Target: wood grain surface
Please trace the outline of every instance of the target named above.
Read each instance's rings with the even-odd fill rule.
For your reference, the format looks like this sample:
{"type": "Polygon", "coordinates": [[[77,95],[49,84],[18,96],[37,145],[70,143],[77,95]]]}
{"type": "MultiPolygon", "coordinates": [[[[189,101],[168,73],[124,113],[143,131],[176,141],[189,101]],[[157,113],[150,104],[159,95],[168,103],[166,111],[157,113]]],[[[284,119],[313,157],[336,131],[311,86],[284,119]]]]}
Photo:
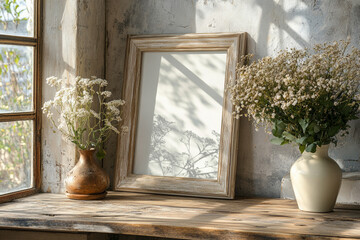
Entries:
{"type": "Polygon", "coordinates": [[[42,193],[0,205],[0,228],[7,229],[77,232],[90,232],[137,235],[183,239],[323,239],[360,239],[360,210],[335,209],[332,213],[309,213],[298,210],[295,201],[279,199],[243,199],[229,200],[209,199],[121,192],[110,192],[106,199],[93,201],[79,201],[67,199],[65,195],[42,193]]]}

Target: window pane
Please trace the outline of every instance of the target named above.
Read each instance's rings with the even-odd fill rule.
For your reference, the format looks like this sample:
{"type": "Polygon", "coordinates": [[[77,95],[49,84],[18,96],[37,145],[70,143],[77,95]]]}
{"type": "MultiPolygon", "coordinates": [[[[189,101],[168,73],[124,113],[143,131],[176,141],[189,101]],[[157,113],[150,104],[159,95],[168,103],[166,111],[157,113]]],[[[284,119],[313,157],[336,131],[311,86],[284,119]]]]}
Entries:
{"type": "Polygon", "coordinates": [[[34,37],[34,0],[0,0],[0,34],[23,36],[34,37]]]}
{"type": "Polygon", "coordinates": [[[33,81],[33,53],[34,49],[33,47],[10,45],[0,45],[0,113],[13,112],[18,112],[31,111],[33,108],[32,103],[33,81]]]}
{"type": "Polygon", "coordinates": [[[32,185],[32,173],[33,139],[33,121],[17,121],[13,122],[1,122],[0,125],[0,194],[19,190],[31,187],[32,185]]]}

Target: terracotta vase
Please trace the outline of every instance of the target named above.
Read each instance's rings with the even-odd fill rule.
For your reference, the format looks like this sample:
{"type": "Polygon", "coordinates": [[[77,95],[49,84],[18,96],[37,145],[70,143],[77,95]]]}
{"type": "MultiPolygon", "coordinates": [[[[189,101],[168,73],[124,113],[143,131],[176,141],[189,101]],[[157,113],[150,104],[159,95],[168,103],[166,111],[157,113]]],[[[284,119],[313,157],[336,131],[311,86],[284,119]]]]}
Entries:
{"type": "Polygon", "coordinates": [[[94,158],[95,149],[89,150],[79,150],[80,156],[78,163],[75,166],[67,175],[65,180],[66,192],[66,196],[71,199],[88,200],[101,199],[105,197],[107,193],[106,190],[109,185],[109,176],[96,162],[94,158]]]}
{"type": "Polygon", "coordinates": [[[300,158],[292,165],[290,172],[291,180],[297,203],[300,210],[312,212],[327,212],[332,211],[335,204],[342,180],[342,171],[336,162],[328,156],[328,151],[329,145],[325,145],[317,148],[315,153],[308,152],[304,152],[300,158]]]}

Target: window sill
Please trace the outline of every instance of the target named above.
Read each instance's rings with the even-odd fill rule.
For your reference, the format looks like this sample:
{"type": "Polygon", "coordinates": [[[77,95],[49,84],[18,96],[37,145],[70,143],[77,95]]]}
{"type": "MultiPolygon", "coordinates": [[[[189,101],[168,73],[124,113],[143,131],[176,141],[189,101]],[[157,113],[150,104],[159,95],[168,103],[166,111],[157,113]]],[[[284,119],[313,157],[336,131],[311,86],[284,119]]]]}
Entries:
{"type": "Polygon", "coordinates": [[[322,214],[302,212],[298,210],[295,201],[279,199],[249,199],[223,200],[207,199],[120,192],[110,192],[106,199],[94,201],[80,201],[67,199],[64,194],[53,194],[43,193],[1,204],[0,209],[0,228],[5,229],[54,231],[75,233],[79,232],[124,234],[186,239],[221,239],[262,238],[296,238],[303,239],[324,237],[351,238],[360,238],[360,210],[335,209],[334,212],[322,214]]]}
{"type": "MultiPolygon", "coordinates": [[[[23,189],[19,189],[13,192],[5,193],[0,195],[0,203],[8,202],[18,198],[22,198],[27,196],[32,195],[38,192],[39,192],[39,190],[35,188],[25,188],[23,189]]],[[[2,206],[1,204],[0,206],[2,206]]]]}

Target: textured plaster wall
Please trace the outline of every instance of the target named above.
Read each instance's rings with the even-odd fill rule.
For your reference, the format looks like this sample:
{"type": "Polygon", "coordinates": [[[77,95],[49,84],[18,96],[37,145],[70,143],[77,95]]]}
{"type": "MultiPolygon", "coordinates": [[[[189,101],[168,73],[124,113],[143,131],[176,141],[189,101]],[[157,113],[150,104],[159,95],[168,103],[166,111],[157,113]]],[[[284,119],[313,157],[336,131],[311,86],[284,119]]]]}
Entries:
{"type": "MultiPolygon", "coordinates": [[[[54,90],[45,85],[45,78],[53,75],[71,80],[77,75],[106,77],[109,82],[108,90],[112,91],[115,97],[121,97],[121,91],[124,67],[126,39],[127,34],[152,34],[226,32],[235,32],[244,31],[249,33],[248,52],[254,53],[257,58],[275,54],[279,50],[288,47],[304,48],[320,42],[351,38],[352,44],[359,47],[360,33],[360,1],[353,0],[233,0],[63,0],[44,0],[43,89],[43,102],[54,96],[54,90]]],[[[299,155],[297,148],[290,146],[274,146],[269,143],[270,137],[261,130],[257,132],[246,119],[241,119],[239,155],[237,171],[236,191],[237,195],[254,196],[279,197],[281,180],[288,172],[291,165],[299,155]]],[[[58,133],[53,133],[47,119],[43,116],[42,149],[42,157],[43,191],[52,192],[64,192],[64,179],[67,172],[75,165],[76,151],[72,145],[64,141],[58,133]]],[[[360,121],[354,121],[349,136],[341,140],[339,146],[331,149],[330,153],[339,163],[345,171],[360,171],[360,121]]],[[[117,139],[114,135],[106,145],[107,155],[103,164],[113,179],[114,166],[116,155],[117,139]]]]}
{"type": "MultiPolygon", "coordinates": [[[[354,0],[243,0],[160,0],[106,0],[106,61],[105,76],[110,82],[108,89],[112,91],[116,97],[120,97],[123,76],[126,39],[127,34],[205,33],[210,32],[235,32],[244,31],[249,33],[248,52],[255,53],[256,59],[269,55],[275,55],[278,50],[288,47],[302,48],[311,46],[316,43],[344,39],[351,37],[351,43],[359,48],[360,32],[360,1],[354,0]]],[[[289,145],[283,146],[274,146],[269,143],[270,137],[261,130],[257,132],[246,119],[241,119],[239,156],[237,170],[236,195],[251,196],[280,197],[281,178],[288,173],[291,165],[299,155],[297,149],[289,145]]],[[[331,155],[338,161],[345,171],[359,171],[360,141],[360,121],[354,121],[349,136],[341,140],[339,146],[330,150],[331,155]]],[[[113,137],[106,145],[107,155],[104,166],[112,177],[116,152],[117,138],[113,137]]]]}
{"type": "MultiPolygon", "coordinates": [[[[42,68],[43,72],[43,81],[42,85],[43,91],[43,102],[53,98],[56,91],[47,85],[45,79],[50,76],[56,76],[60,78],[66,78],[68,82],[73,80],[75,76],[89,77],[93,75],[104,77],[105,23],[105,4],[104,0],[44,0],[43,39],[43,49],[42,54],[43,64],[42,68]]],[[[67,172],[74,166],[77,153],[74,146],[63,140],[58,132],[54,133],[47,118],[43,115],[42,122],[43,126],[42,133],[42,190],[46,192],[53,192],[55,193],[64,192],[64,180],[67,172]]]]}

